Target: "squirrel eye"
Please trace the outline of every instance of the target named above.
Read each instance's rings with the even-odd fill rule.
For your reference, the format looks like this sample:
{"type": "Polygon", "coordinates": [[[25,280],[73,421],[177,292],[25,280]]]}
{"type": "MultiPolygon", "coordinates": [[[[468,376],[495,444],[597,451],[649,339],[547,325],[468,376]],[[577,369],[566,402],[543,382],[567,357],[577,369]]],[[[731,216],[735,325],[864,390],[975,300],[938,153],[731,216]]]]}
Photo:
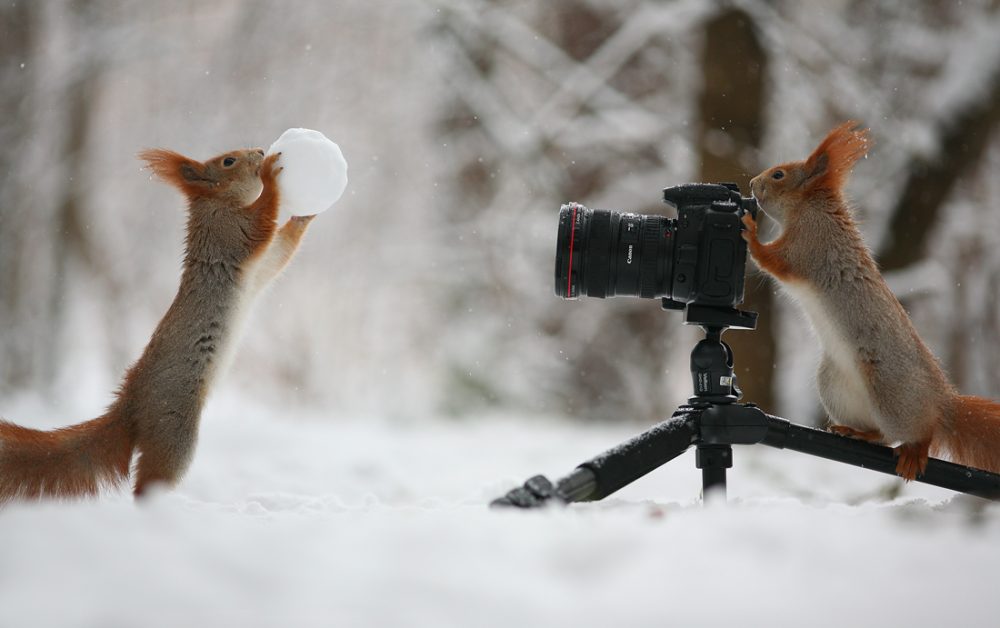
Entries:
{"type": "Polygon", "coordinates": [[[226,157],[223,161],[223,166],[227,167],[231,167],[236,162],[236,158],[234,157],[226,157]]]}
{"type": "Polygon", "coordinates": [[[772,175],[772,179],[777,180],[781,180],[784,176],[784,172],[780,170],[776,170],[772,175]]]}

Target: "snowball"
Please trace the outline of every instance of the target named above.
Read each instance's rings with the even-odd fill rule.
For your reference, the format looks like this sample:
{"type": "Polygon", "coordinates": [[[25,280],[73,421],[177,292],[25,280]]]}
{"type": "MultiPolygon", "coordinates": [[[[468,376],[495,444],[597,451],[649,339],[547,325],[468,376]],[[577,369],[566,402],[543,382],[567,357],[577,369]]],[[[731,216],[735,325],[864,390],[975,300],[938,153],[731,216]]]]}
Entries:
{"type": "Polygon", "coordinates": [[[268,149],[267,154],[282,152],[278,165],[284,168],[278,176],[278,184],[281,197],[281,206],[294,215],[310,215],[324,212],[340,198],[347,184],[347,163],[338,145],[330,140],[322,132],[301,128],[293,128],[285,131],[268,149]]]}

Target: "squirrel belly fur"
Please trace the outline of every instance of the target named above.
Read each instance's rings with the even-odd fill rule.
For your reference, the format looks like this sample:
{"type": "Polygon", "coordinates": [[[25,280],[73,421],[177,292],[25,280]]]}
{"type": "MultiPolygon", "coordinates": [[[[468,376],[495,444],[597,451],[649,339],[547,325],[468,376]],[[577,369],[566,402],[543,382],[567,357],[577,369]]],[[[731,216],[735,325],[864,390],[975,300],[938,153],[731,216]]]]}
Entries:
{"type": "Polygon", "coordinates": [[[859,130],[853,121],[832,130],[806,160],[781,164],[765,171],[751,181],[751,190],[763,210],[781,225],[781,235],[770,243],[759,242],[755,221],[747,214],[743,219],[749,249],[758,266],[772,276],[803,309],[821,345],[822,355],[817,375],[818,393],[836,433],[895,446],[898,474],[911,481],[925,470],[929,455],[946,455],[958,463],[1000,473],[1000,404],[988,399],[959,395],[932,353],[920,338],[907,313],[886,284],[858,228],[842,190],[853,165],[869,151],[868,130],[859,130]]]}
{"type": "Polygon", "coordinates": [[[11,500],[94,495],[104,488],[116,487],[128,482],[136,454],[134,494],[138,497],[155,485],[173,486],[185,472],[193,455],[201,412],[208,392],[234,349],[240,319],[255,295],[279,273],[292,257],[312,217],[295,217],[277,229],[279,198],[276,178],[282,169],[276,165],[280,154],[266,157],[261,149],[232,151],[201,163],[169,150],[147,150],[139,155],[157,177],[177,187],[188,200],[185,254],[179,291],[139,359],[127,371],[111,405],[102,417],[54,431],[39,431],[0,421],[0,505],[11,500]]]}

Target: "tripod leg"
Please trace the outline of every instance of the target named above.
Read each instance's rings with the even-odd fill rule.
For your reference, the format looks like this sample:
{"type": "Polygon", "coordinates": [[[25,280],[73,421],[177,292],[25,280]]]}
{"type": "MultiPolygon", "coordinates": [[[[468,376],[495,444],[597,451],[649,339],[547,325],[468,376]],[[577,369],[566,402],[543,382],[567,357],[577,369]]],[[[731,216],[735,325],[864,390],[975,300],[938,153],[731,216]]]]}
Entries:
{"type": "Polygon", "coordinates": [[[732,446],[725,444],[711,444],[707,445],[698,445],[696,449],[696,466],[702,470],[703,490],[703,500],[706,504],[710,499],[719,498],[724,502],[726,498],[726,470],[732,466],[732,446]]]}
{"type": "Polygon", "coordinates": [[[691,408],[679,411],[671,418],[590,460],[581,464],[568,476],[554,483],[541,476],[532,477],[522,486],[493,501],[491,506],[512,506],[524,508],[539,507],[554,500],[566,503],[571,502],[600,500],[613,493],[680,455],[694,443],[699,433],[697,413],[691,413],[691,408]]]}

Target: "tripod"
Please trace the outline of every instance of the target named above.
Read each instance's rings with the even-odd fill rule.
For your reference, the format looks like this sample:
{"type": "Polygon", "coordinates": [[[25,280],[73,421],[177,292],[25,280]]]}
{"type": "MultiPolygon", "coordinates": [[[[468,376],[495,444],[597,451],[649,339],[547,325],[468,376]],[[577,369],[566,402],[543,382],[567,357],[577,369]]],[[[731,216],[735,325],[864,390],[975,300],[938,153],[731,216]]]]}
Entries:
{"type": "MultiPolygon", "coordinates": [[[[685,324],[701,325],[706,335],[691,352],[691,370],[695,394],[668,419],[625,442],[585,462],[554,484],[542,475],[536,476],[492,502],[491,506],[530,508],[547,504],[601,500],[680,455],[692,446],[696,446],[696,466],[702,470],[703,495],[725,498],[727,469],[732,467],[732,445],[759,444],[795,451],[895,476],[896,459],[891,448],[795,424],[784,419],[766,414],[754,405],[737,403],[740,393],[733,370],[733,350],[720,338],[726,329],[755,329],[757,313],[691,304],[685,310],[685,324]]],[[[1000,475],[932,458],[917,481],[988,499],[1000,500],[1000,475]]],[[[665,300],[664,308],[678,309],[665,300]]]]}

